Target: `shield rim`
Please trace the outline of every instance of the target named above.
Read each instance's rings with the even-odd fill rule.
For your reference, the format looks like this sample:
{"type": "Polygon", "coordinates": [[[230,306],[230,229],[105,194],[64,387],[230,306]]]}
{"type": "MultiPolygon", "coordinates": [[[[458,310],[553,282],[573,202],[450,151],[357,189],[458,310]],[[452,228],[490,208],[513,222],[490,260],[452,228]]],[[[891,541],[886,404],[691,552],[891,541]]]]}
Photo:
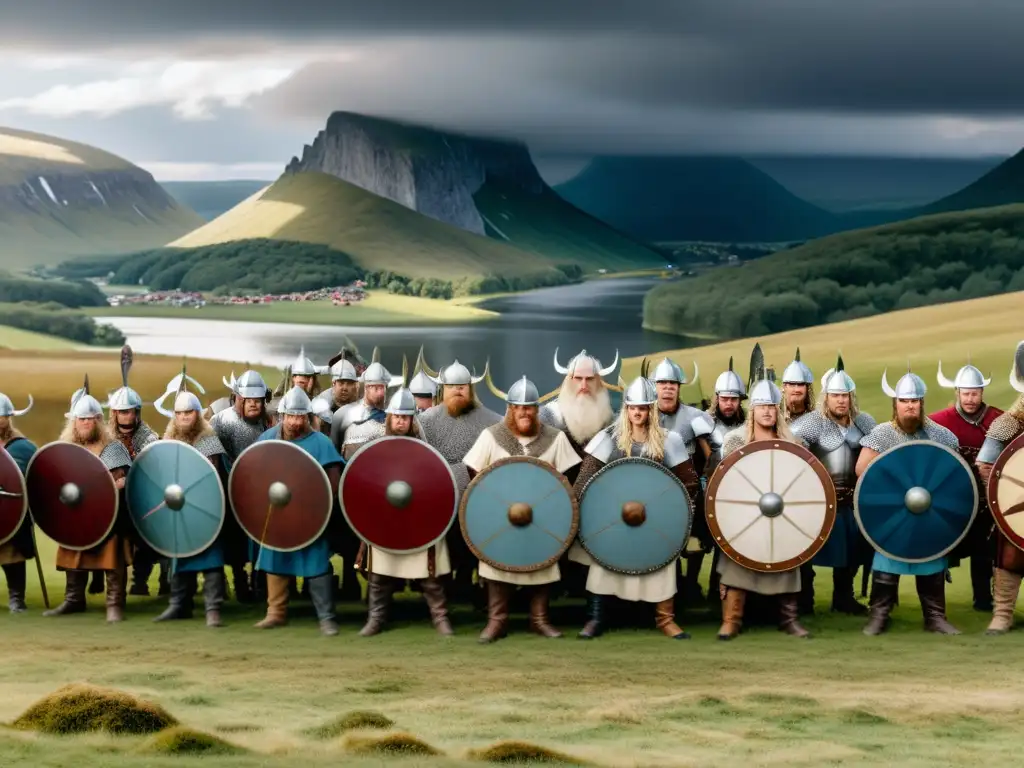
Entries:
{"type": "MultiPolygon", "coordinates": [[[[28,514],[28,504],[27,487],[24,476],[14,459],[5,448],[2,453],[7,463],[11,465],[19,478],[22,502],[22,510],[18,521],[13,527],[11,531],[8,535],[0,537],[0,546],[2,546],[12,539],[22,527],[28,514]]],[[[26,473],[28,468],[26,464],[26,473]]]]}
{"type": "Polygon", "coordinates": [[[458,514],[460,500],[458,486],[454,473],[447,461],[439,451],[424,440],[412,437],[399,435],[386,435],[366,442],[357,449],[346,463],[338,485],[338,494],[339,506],[346,521],[351,529],[361,541],[379,551],[394,555],[416,554],[424,552],[436,545],[445,538],[452,527],[458,514]],[[442,533],[429,543],[413,549],[401,550],[383,547],[370,541],[364,537],[352,522],[343,500],[343,491],[345,479],[350,469],[364,450],[383,441],[404,440],[424,446],[437,457],[438,461],[445,467],[451,481],[455,500],[449,520],[442,533]]]}
{"type": "Polygon", "coordinates": [[[1024,448],[1024,434],[1017,437],[1006,446],[993,464],[988,485],[986,491],[986,498],[994,520],[997,526],[1010,543],[1019,549],[1024,550],[1024,537],[1012,530],[1006,521],[999,507],[998,498],[999,483],[1005,466],[1016,453],[1024,448]]]}
{"type": "Polygon", "coordinates": [[[154,441],[144,447],[136,456],[126,478],[126,503],[133,526],[141,539],[149,546],[160,555],[174,559],[181,559],[194,556],[205,552],[217,539],[223,529],[226,515],[226,498],[224,489],[219,479],[217,485],[220,491],[222,510],[221,518],[215,534],[204,546],[192,552],[175,554],[156,546],[149,540],[136,523],[127,492],[132,472],[135,470],[138,461],[151,449],[158,445],[174,444],[190,450],[203,459],[209,467],[212,473],[216,475],[217,471],[209,461],[207,457],[190,444],[181,441],[168,439],[154,441]]]}
{"type": "Polygon", "coordinates": [[[794,442],[778,439],[753,441],[735,450],[720,462],[708,483],[705,495],[705,516],[715,543],[725,555],[742,567],[762,573],[786,573],[810,562],[824,546],[833,531],[837,515],[837,497],[833,480],[823,465],[811,451],[794,442]],[[724,539],[715,514],[715,503],[718,488],[726,472],[744,456],[766,450],[781,450],[797,456],[806,462],[820,481],[825,492],[825,521],[819,535],[800,555],[775,564],[770,564],[748,558],[740,554],[724,539]]]}
{"type": "Polygon", "coordinates": [[[580,505],[571,485],[562,473],[546,462],[531,456],[510,456],[495,461],[479,472],[469,483],[459,499],[458,514],[461,532],[469,550],[479,560],[500,571],[511,573],[533,573],[558,563],[574,542],[578,534],[580,517],[580,505]],[[571,503],[573,518],[570,533],[558,554],[536,564],[527,567],[523,566],[508,567],[484,555],[469,538],[466,531],[466,509],[470,495],[470,490],[479,479],[502,466],[515,463],[528,463],[540,467],[556,478],[566,491],[571,503]]]}
{"type": "Polygon", "coordinates": [[[289,441],[281,439],[274,439],[254,442],[241,451],[235,459],[229,472],[227,494],[230,501],[232,514],[242,531],[260,548],[283,553],[296,552],[309,546],[322,536],[328,527],[333,511],[333,490],[326,472],[320,464],[310,454],[300,447],[289,441]],[[318,532],[302,545],[290,548],[280,548],[262,542],[249,531],[238,516],[235,504],[231,494],[234,476],[242,457],[254,448],[269,444],[283,444],[300,453],[302,457],[318,469],[328,497],[328,508],[323,525],[318,532]]]}
{"type": "MultiPolygon", "coordinates": [[[[115,528],[120,510],[120,493],[109,470],[96,455],[83,446],[66,441],[56,440],[48,443],[39,448],[26,465],[25,479],[27,487],[27,478],[37,458],[47,449],[54,445],[69,446],[82,451],[90,458],[100,463],[111,485],[114,498],[114,509],[109,526],[104,534],[94,542],[87,546],[70,546],[59,541],[43,528],[33,516],[33,523],[48,537],[61,547],[71,551],[87,551],[94,548],[107,539],[115,528]]],[[[29,511],[31,515],[31,505],[29,511]]]]}
{"type": "Polygon", "coordinates": [[[614,467],[627,464],[638,464],[651,466],[669,476],[683,492],[688,511],[688,521],[685,535],[678,551],[671,557],[656,567],[640,570],[627,570],[611,567],[605,563],[591,551],[581,536],[577,539],[582,547],[597,563],[600,567],[615,573],[626,575],[644,575],[656,572],[678,560],[684,550],[692,532],[695,511],[694,506],[685,487],[672,471],[663,464],[644,457],[634,457],[630,456],[617,459],[608,463],[592,475],[583,486],[580,495],[580,518],[582,523],[582,513],[583,501],[586,497],[587,490],[596,479],[614,467]]]}
{"type": "Polygon", "coordinates": [[[887,558],[900,562],[911,564],[930,562],[947,555],[957,547],[969,533],[978,512],[979,494],[974,472],[959,452],[933,440],[913,440],[890,447],[882,452],[868,466],[857,482],[853,500],[855,520],[862,534],[875,551],[887,558]],[[937,447],[956,459],[970,478],[974,496],[971,517],[967,522],[961,535],[945,549],[926,558],[908,558],[894,555],[881,548],[866,531],[861,519],[859,504],[859,499],[863,480],[879,458],[907,447],[926,445],[937,447]]]}

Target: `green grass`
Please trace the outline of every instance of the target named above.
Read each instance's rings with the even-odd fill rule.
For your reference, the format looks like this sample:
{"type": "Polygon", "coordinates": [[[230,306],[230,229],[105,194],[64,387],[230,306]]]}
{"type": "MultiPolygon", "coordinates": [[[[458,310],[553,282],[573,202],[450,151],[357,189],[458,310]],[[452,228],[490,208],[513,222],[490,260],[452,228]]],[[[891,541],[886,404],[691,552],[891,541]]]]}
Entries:
{"type": "Polygon", "coordinates": [[[72,341],[54,336],[34,332],[8,326],[0,326],[0,347],[15,350],[59,350],[72,349],[83,346],[72,341]]]}

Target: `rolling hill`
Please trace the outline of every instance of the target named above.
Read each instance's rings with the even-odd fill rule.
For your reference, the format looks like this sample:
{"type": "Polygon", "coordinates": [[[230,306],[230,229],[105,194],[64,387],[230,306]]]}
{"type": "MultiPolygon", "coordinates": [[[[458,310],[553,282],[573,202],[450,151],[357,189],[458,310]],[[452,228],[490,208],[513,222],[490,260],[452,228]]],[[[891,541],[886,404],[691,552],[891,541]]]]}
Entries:
{"type": "Polygon", "coordinates": [[[241,179],[235,180],[200,181],[160,181],[160,185],[182,206],[192,209],[204,219],[210,221],[224,213],[272,182],[268,180],[260,181],[241,179]]]}
{"type": "Polygon", "coordinates": [[[1021,151],[1009,158],[969,185],[955,193],[938,200],[920,209],[921,214],[937,213],[1003,205],[1024,202],[1024,148],[1021,151]]]}
{"type": "Polygon", "coordinates": [[[131,252],[160,245],[183,235],[203,222],[195,212],[175,202],[147,172],[121,158],[90,146],[39,134],[0,127],[0,266],[16,270],[56,262],[75,256],[131,252]]]}

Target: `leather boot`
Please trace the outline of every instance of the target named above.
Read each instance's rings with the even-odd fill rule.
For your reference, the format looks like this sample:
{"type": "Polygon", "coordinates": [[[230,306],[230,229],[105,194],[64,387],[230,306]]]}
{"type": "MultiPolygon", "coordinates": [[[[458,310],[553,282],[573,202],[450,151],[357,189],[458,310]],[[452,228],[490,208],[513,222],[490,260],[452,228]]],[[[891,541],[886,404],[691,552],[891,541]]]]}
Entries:
{"type": "Polygon", "coordinates": [[[27,570],[25,561],[18,563],[6,564],[2,566],[6,579],[9,596],[9,609],[11,614],[26,612],[25,594],[27,579],[27,570]]]}
{"type": "Polygon", "coordinates": [[[117,623],[123,621],[123,609],[125,593],[126,569],[115,569],[103,572],[106,582],[106,618],[108,623],[117,623]]]}
{"type": "Polygon", "coordinates": [[[810,638],[810,633],[799,622],[799,593],[778,595],[778,600],[780,617],[779,630],[795,637],[804,638],[810,638]]]}
{"type": "Polygon", "coordinates": [[[367,622],[360,631],[360,636],[367,637],[379,634],[386,627],[394,586],[390,577],[370,572],[367,576],[368,582],[367,592],[368,614],[367,622]]]}
{"type": "Polygon", "coordinates": [[[813,615],[815,602],[815,592],[814,585],[815,573],[814,568],[810,563],[806,563],[800,567],[801,589],[797,596],[798,615],[813,615]]]}
{"type": "Polygon", "coordinates": [[[132,579],[128,594],[132,596],[150,596],[150,591],[148,581],[151,575],[154,564],[152,560],[142,552],[131,568],[132,579]]]}
{"type": "Polygon", "coordinates": [[[207,627],[215,628],[222,626],[221,615],[221,608],[226,597],[226,579],[223,568],[214,570],[204,571],[204,580],[203,593],[205,614],[207,627]]]}
{"type": "Polygon", "coordinates": [[[962,633],[946,619],[945,588],[945,574],[941,572],[936,574],[916,577],[916,584],[924,618],[924,627],[926,631],[948,635],[958,635],[962,633]]]}
{"type": "Polygon", "coordinates": [[[691,638],[689,634],[681,629],[676,623],[674,619],[674,599],[670,598],[660,602],[655,605],[655,625],[667,636],[679,640],[691,638]]]}
{"type": "Polygon", "coordinates": [[[868,608],[856,600],[854,590],[855,571],[851,568],[834,568],[832,573],[833,587],[833,594],[831,611],[860,616],[868,614],[868,608]]]}
{"type": "Polygon", "coordinates": [[[718,640],[729,641],[741,633],[746,595],[746,591],[738,588],[726,587],[725,595],[722,601],[722,624],[718,633],[718,640]]]}
{"type": "Polygon", "coordinates": [[[1004,634],[1013,628],[1014,620],[1014,611],[1021,585],[1022,575],[996,567],[994,579],[994,605],[992,619],[985,634],[991,636],[1004,634]]]}
{"type": "Polygon", "coordinates": [[[563,634],[550,624],[548,615],[549,605],[550,585],[544,584],[532,588],[532,593],[530,597],[529,618],[530,631],[548,638],[560,638],[563,634]]]}
{"type": "Polygon", "coordinates": [[[86,608],[86,591],[89,581],[89,572],[81,570],[65,570],[66,586],[64,600],[60,605],[53,609],[45,611],[42,615],[49,617],[84,612],[86,608]]]}
{"type": "Polygon", "coordinates": [[[993,565],[992,558],[983,553],[979,554],[973,554],[970,558],[970,574],[972,583],[973,599],[973,606],[976,611],[989,612],[994,610],[992,582],[993,582],[993,565]]]}
{"type": "Polygon", "coordinates": [[[267,629],[285,626],[287,622],[287,612],[289,600],[289,577],[275,574],[266,574],[267,598],[267,612],[265,618],[256,624],[255,628],[267,629]]]}
{"type": "Polygon", "coordinates": [[[195,584],[195,573],[175,573],[171,578],[169,603],[167,609],[152,620],[156,623],[169,620],[191,619],[193,615],[193,602],[191,589],[195,584]]]}
{"type": "Polygon", "coordinates": [[[454,631],[449,620],[444,589],[443,585],[439,579],[435,578],[420,579],[421,591],[429,609],[433,625],[439,634],[446,637],[454,635],[454,631]]]}
{"type": "Polygon", "coordinates": [[[158,596],[165,596],[170,594],[170,561],[166,558],[160,558],[159,563],[158,588],[158,596]]]}
{"type": "Polygon", "coordinates": [[[247,604],[254,602],[254,597],[250,586],[248,574],[245,570],[244,564],[239,563],[231,566],[233,586],[235,598],[239,603],[247,604]]]}
{"type": "Polygon", "coordinates": [[[488,606],[488,622],[478,639],[482,643],[491,643],[507,636],[507,625],[509,614],[509,605],[514,585],[498,581],[486,580],[486,587],[488,606]]]}
{"type": "Polygon", "coordinates": [[[333,586],[334,577],[331,572],[319,576],[304,579],[304,585],[309,595],[317,616],[321,633],[326,636],[333,636],[338,634],[338,627],[336,622],[333,586]]]}
{"type": "MultiPolygon", "coordinates": [[[[103,571],[86,572],[91,574],[91,581],[88,582],[88,594],[103,594],[105,590],[104,575],[103,571]]],[[[146,593],[148,596],[148,591],[146,593]]]]}
{"type": "Polygon", "coordinates": [[[588,620],[584,627],[578,634],[578,638],[583,639],[592,639],[601,636],[604,630],[605,614],[604,610],[606,598],[602,595],[588,593],[588,620]]]}
{"type": "Polygon", "coordinates": [[[868,624],[864,627],[863,634],[871,636],[878,635],[886,631],[888,627],[891,613],[897,602],[900,578],[898,574],[874,571],[872,577],[869,612],[870,616],[868,624]]]}

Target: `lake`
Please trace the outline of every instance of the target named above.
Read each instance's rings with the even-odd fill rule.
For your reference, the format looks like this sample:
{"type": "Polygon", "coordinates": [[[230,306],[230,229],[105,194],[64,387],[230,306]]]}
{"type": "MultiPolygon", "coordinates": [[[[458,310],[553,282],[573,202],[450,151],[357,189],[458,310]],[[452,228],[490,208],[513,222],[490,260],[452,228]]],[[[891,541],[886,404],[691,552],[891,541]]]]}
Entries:
{"type": "MultiPolygon", "coordinates": [[[[493,299],[480,306],[502,314],[493,320],[450,326],[368,327],[299,325],[167,318],[97,317],[96,321],[117,326],[138,353],[243,361],[282,368],[295,358],[302,343],[314,364],[323,365],[338,351],[344,339],[352,340],[367,360],[375,346],[380,346],[382,363],[393,373],[400,373],[403,354],[412,365],[422,343],[428,364],[435,369],[457,360],[481,374],[489,357],[494,383],[504,390],[525,373],[543,393],[559,386],[561,379],[551,363],[557,346],[561,364],[584,348],[608,366],[618,351],[622,358],[692,345],[694,340],[641,329],[643,295],[659,281],[651,277],[595,280],[493,299]]],[[[480,397],[493,408],[497,402],[484,387],[480,397]]],[[[680,360],[687,372],[692,374],[692,363],[680,360]]],[[[212,381],[209,392],[218,389],[212,381]]]]}

